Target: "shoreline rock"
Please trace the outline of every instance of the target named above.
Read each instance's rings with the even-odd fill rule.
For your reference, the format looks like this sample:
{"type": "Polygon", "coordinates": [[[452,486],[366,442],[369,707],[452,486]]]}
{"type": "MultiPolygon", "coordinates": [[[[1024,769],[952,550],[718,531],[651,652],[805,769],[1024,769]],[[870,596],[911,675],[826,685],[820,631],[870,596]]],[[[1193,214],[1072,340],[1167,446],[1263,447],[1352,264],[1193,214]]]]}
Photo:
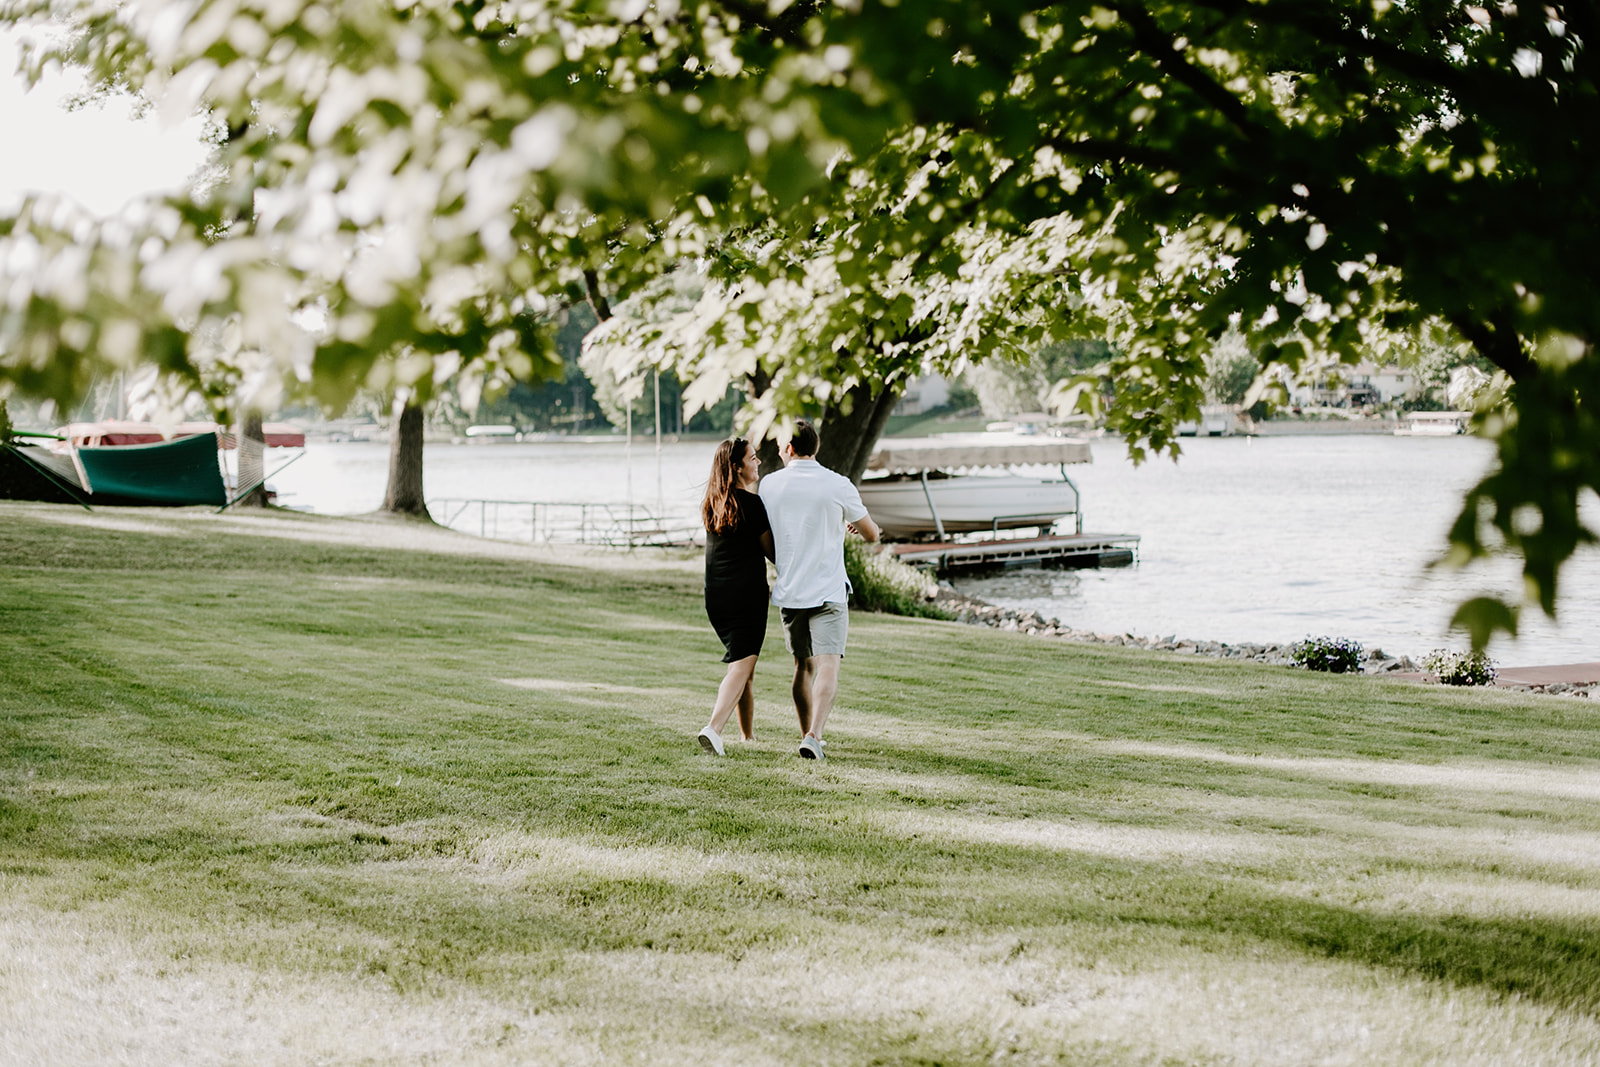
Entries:
{"type": "Polygon", "coordinates": [[[1496,681],[1496,687],[1518,692],[1524,692],[1540,695],[1560,696],[1593,699],[1600,699],[1600,693],[1595,692],[1600,685],[1562,682],[1523,684],[1525,683],[1496,681]]]}
{"type": "MultiPolygon", "coordinates": [[[[940,581],[933,603],[953,614],[957,622],[1087,644],[1115,645],[1176,654],[1256,662],[1270,665],[1293,666],[1290,652],[1293,642],[1262,644],[1243,642],[1234,644],[1169,636],[1152,638],[1127,633],[1112,634],[1074,628],[1035,612],[1007,609],[958,592],[940,581]]],[[[1406,655],[1390,655],[1375,647],[1362,652],[1360,674],[1372,676],[1398,674],[1414,674],[1419,681],[1429,680],[1419,664],[1406,655]]],[[[1496,683],[1498,688],[1544,695],[1592,698],[1594,686],[1558,682],[1545,684],[1496,683]]]]}

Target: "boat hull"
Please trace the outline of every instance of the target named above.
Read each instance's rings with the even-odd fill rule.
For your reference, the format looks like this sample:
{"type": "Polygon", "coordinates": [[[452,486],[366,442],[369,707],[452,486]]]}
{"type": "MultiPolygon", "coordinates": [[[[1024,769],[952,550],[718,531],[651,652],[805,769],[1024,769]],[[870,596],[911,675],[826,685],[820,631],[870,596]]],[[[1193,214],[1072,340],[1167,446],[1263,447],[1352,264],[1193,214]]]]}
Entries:
{"type": "Polygon", "coordinates": [[[865,479],[859,486],[863,502],[887,538],[900,540],[938,534],[941,523],[945,534],[1049,526],[1079,510],[1077,490],[1070,481],[1033,479],[1015,475],[990,476],[974,475],[922,479],[917,478],[865,479]]]}

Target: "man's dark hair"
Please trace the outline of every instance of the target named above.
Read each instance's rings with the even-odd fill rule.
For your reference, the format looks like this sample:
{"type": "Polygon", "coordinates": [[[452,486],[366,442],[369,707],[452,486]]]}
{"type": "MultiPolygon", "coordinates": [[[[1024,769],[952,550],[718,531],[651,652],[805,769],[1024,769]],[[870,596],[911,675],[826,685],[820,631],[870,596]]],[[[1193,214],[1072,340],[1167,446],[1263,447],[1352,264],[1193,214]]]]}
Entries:
{"type": "Polygon", "coordinates": [[[808,420],[798,420],[790,439],[791,448],[797,457],[815,457],[820,442],[818,432],[808,420]]]}

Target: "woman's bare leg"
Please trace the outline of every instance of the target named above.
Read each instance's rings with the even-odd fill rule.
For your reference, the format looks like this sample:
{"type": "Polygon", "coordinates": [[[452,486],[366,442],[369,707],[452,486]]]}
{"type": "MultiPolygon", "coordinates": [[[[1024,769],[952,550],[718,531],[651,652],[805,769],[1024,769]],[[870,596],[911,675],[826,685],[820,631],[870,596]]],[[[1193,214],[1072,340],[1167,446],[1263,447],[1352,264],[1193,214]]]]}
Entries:
{"type": "Polygon", "coordinates": [[[755,707],[753,695],[753,664],[751,673],[746,682],[738,701],[738,718],[742,739],[746,741],[754,741],[754,715],[755,707]]]}
{"type": "Polygon", "coordinates": [[[729,664],[724,678],[720,684],[709,725],[715,731],[720,734],[728,719],[739,705],[743,696],[750,687],[757,656],[753,655],[729,664]]]}

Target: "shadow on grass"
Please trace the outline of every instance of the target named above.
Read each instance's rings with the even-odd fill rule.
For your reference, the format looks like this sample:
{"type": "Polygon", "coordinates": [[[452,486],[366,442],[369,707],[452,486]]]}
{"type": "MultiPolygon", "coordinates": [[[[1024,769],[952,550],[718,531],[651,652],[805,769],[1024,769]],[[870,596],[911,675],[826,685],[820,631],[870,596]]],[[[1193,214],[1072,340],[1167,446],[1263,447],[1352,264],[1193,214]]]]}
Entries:
{"type": "Polygon", "coordinates": [[[1415,916],[1332,907],[1300,899],[1230,892],[1207,904],[1199,919],[1221,930],[1236,929],[1266,941],[1282,943],[1316,956],[1394,969],[1463,987],[1480,987],[1499,994],[1519,996],[1564,1009],[1592,1015],[1600,1006],[1600,929],[1592,922],[1566,922],[1534,917],[1487,919],[1464,916],[1415,916]]]}
{"type": "MultiPolygon", "coordinates": [[[[992,865],[997,848],[1023,879],[1053,865],[1061,867],[1060,897],[1010,901],[1005,911],[1011,921],[1047,924],[1067,918],[1107,926],[1136,923],[1186,932],[1232,934],[1286,945],[1314,956],[1397,969],[1428,979],[1526,997],[1563,1008],[1590,1013],[1600,1010],[1600,921],[1581,918],[1562,920],[1527,915],[1489,918],[1462,915],[1408,914],[1344,907],[1251,888],[1247,874],[1177,870],[1170,864],[991,843],[976,848],[947,842],[940,847],[974,865],[992,865]],[[1100,892],[1109,886],[1115,894],[1110,900],[1100,892]]],[[[970,780],[1059,788],[1075,777],[1069,765],[1010,766],[998,774],[994,761],[978,757],[896,748],[873,753],[904,772],[967,776],[970,780]]],[[[1232,767],[1183,772],[1178,759],[1117,776],[1122,780],[1183,782],[1194,787],[1221,787],[1242,776],[1261,777],[1232,767]]],[[[1082,779],[1104,785],[1103,766],[1082,779]]]]}

